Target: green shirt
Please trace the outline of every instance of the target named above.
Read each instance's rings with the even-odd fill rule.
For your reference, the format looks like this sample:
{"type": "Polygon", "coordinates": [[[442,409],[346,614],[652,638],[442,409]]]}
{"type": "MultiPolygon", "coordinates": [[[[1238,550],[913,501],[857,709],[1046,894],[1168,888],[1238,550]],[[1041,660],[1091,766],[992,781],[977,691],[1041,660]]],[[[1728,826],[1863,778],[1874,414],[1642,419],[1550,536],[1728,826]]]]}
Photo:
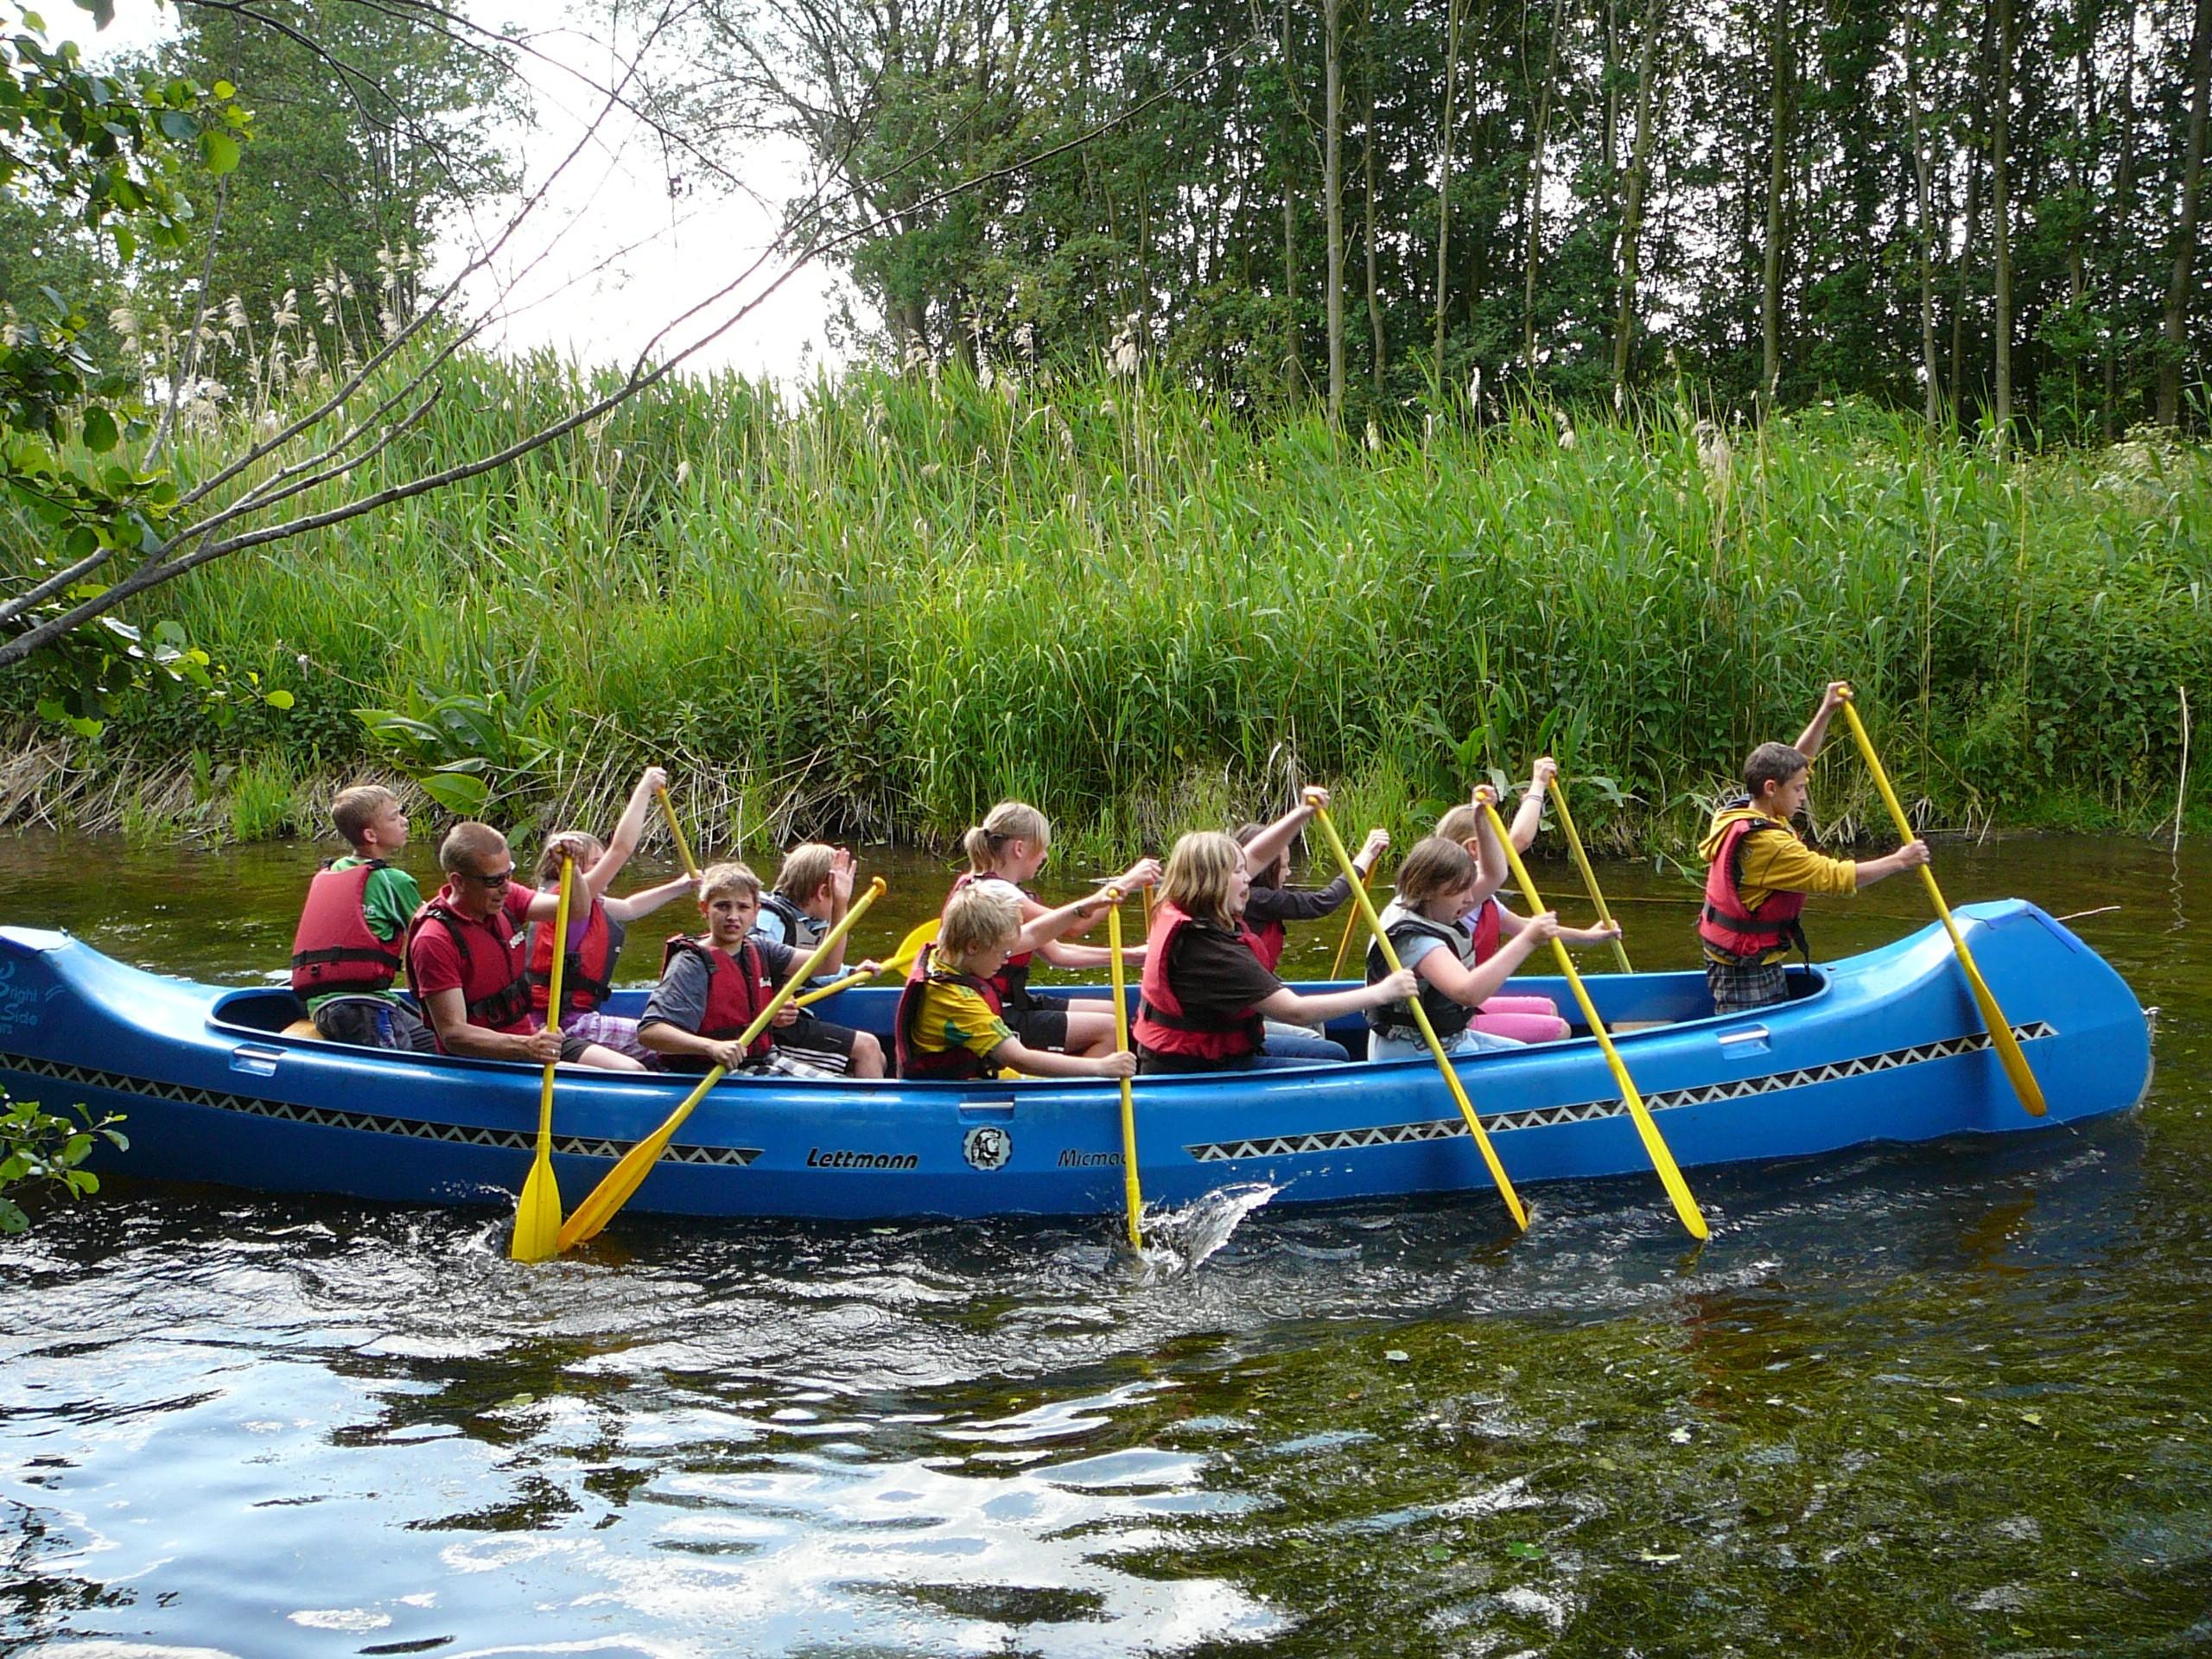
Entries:
{"type": "MultiPolygon", "coordinates": [[[[389,865],[371,872],[363,892],[363,909],[367,925],[379,938],[393,943],[402,940],[410,922],[423,902],[416,881],[408,871],[389,865]]],[[[309,1014],[336,995],[380,995],[396,1003],[401,1001],[396,992],[368,993],[357,990],[331,993],[307,999],[309,1014]]],[[[368,861],[351,854],[333,861],[332,871],[344,871],[368,861]]]]}

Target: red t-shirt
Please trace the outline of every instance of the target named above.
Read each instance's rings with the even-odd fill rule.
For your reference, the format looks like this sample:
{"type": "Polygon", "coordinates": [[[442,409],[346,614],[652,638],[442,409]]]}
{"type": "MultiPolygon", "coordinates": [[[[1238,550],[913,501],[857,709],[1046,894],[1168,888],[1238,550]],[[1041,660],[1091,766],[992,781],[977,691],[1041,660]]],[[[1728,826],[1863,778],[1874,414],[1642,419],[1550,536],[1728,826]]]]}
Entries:
{"type": "MultiPolygon", "coordinates": [[[[463,988],[463,963],[450,931],[438,920],[429,920],[417,931],[410,955],[410,984],[418,1000],[424,1001],[440,991],[463,988]]],[[[507,978],[527,967],[527,914],[535,894],[526,883],[510,881],[501,903],[512,925],[512,938],[505,948],[507,978]]],[[[480,959],[500,954],[502,948],[491,922],[462,923],[467,932],[471,960],[479,962],[479,974],[485,974],[480,959]]],[[[538,1019],[526,1009],[516,1020],[492,1028],[505,1033],[526,1034],[538,1028],[538,1019]]],[[[460,911],[449,882],[433,901],[460,911]]],[[[480,983],[489,983],[487,973],[480,983]]]]}

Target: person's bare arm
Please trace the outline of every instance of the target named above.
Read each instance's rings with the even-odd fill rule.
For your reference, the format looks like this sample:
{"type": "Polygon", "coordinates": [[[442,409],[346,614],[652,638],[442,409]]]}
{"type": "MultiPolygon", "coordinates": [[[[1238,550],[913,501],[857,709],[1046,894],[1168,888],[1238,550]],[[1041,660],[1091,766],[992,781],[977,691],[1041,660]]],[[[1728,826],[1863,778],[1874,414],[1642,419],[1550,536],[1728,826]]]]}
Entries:
{"type": "Polygon", "coordinates": [[[639,1027],[636,1034],[640,1045],[658,1053],[702,1058],[728,1071],[738,1069],[744,1063],[746,1046],[734,1039],[717,1041],[698,1035],[666,1020],[658,1020],[639,1027]]]}
{"type": "Polygon", "coordinates": [[[1522,795],[1509,828],[1510,839],[1516,850],[1525,852],[1532,846],[1540,829],[1548,787],[1558,771],[1555,760],[1551,756],[1542,756],[1534,765],[1531,780],[1522,795]]]}
{"type": "Polygon", "coordinates": [[[1028,1048],[1016,1039],[1009,1038],[997,1047],[988,1058],[990,1065],[1009,1068],[1026,1074],[1042,1077],[1116,1078],[1135,1075],[1136,1056],[1125,1050],[1095,1058],[1028,1048]]]}
{"type": "MultiPolygon", "coordinates": [[[[1062,960],[1060,955],[1044,948],[1059,940],[1061,935],[1089,923],[1109,907],[1103,890],[1053,910],[1039,909],[1026,919],[1013,947],[1013,954],[1038,951],[1056,965],[1070,967],[1103,964],[1110,953],[1097,947],[1068,946],[1062,948],[1070,952],[1096,951],[1091,961],[1062,960]]],[[[1128,894],[1153,885],[1160,879],[1160,867],[1157,860],[1147,858],[1140,861],[1109,884],[1128,894]]]]}
{"type": "Polygon", "coordinates": [[[1303,827],[1313,817],[1316,809],[1327,807],[1330,798],[1328,791],[1318,786],[1308,786],[1300,804],[1260,831],[1244,848],[1248,868],[1255,873],[1263,871],[1290,843],[1303,827]]]}
{"type": "Polygon", "coordinates": [[[526,1061],[545,1064],[559,1060],[563,1034],[552,1025],[529,1034],[496,1032],[467,1020],[466,999],[461,988],[455,987],[429,994],[422,1004],[442,1047],[449,1053],[475,1058],[526,1061]]]}
{"type": "Polygon", "coordinates": [[[1828,683],[1815,715],[1793,746],[1809,762],[1823,745],[1829,724],[1836,710],[1850,694],[1850,683],[1847,680],[1828,683]]]}
{"type": "Polygon", "coordinates": [[[1512,972],[1522,963],[1537,945],[1560,935],[1555,914],[1547,912],[1525,920],[1511,936],[1504,938],[1489,960],[1471,969],[1442,947],[1427,951],[1412,971],[1463,1007],[1476,1007],[1498,993],[1512,972]]]}
{"type": "Polygon", "coordinates": [[[1916,839],[1904,844],[1891,854],[1877,859],[1859,861],[1856,865],[1856,886],[1861,889],[1908,869],[1925,867],[1930,861],[1929,850],[1925,841],[1916,839]]]}
{"type": "Polygon", "coordinates": [[[690,875],[679,875],[655,887],[622,896],[607,896],[603,900],[603,907],[610,918],[626,924],[647,915],[677,897],[693,893],[696,886],[690,875]]]}
{"type": "Polygon", "coordinates": [[[1375,983],[1337,992],[1302,995],[1283,986],[1256,1004],[1257,1011],[1269,1018],[1294,1024],[1320,1024],[1343,1014],[1367,1010],[1389,1001],[1406,1001],[1417,993],[1417,981],[1413,971],[1402,969],[1375,983]]]}

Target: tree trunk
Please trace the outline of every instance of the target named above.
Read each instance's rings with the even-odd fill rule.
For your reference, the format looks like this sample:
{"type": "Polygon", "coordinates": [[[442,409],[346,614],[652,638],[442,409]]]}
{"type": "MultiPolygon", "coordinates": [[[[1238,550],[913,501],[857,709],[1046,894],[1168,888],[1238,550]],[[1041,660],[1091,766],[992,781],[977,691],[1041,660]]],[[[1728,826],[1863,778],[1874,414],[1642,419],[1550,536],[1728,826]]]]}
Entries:
{"type": "Polygon", "coordinates": [[[1777,398],[1781,368],[1782,251],[1789,135],[1791,19],[1789,0],[1776,0],[1771,54],[1770,149],[1766,208],[1762,313],[1762,372],[1759,399],[1769,406],[1777,398]]]}
{"type": "Polygon", "coordinates": [[[1558,44],[1564,22],[1565,0],[1554,0],[1550,32],[1548,39],[1542,82],[1540,89],[1532,136],[1527,218],[1528,233],[1522,315],[1522,355],[1526,371],[1532,378],[1535,371],[1535,303],[1537,276],[1541,257],[1541,233],[1546,137],[1551,101],[1555,83],[1558,44]]]}
{"type": "Polygon", "coordinates": [[[2109,442],[2117,435],[2120,346],[2126,332],[2116,313],[2124,291],[2124,274],[2127,270],[2134,185],[2135,106],[2133,90],[2135,65],[2135,7],[2133,0],[2122,6],[2123,52],[2120,76],[2120,153],[2113,194],[2107,212],[2108,232],[2104,238],[2108,302],[2114,308],[2113,325],[2108,331],[2103,360],[2103,436],[2109,442]]]}
{"type": "Polygon", "coordinates": [[[1327,409],[1332,424],[1341,424],[1344,394],[1344,249],[1341,151],[1342,58],[1342,0],[1323,0],[1325,43],[1324,188],[1326,228],[1326,314],[1328,372],[1327,409]]]}
{"type": "Polygon", "coordinates": [[[1996,86],[1992,113],[1992,194],[1993,273],[1994,389],[1993,421],[2000,454],[2009,443],[2012,418],[2012,275],[2010,257],[2010,109],[2013,51],[2012,0],[1996,0],[1996,86]]]}
{"type": "Polygon", "coordinates": [[[1432,397],[1440,396],[1446,343],[1451,191],[1457,83],[1465,13],[1464,0],[1450,0],[1447,22],[1447,55],[1442,124],[1440,147],[1439,231],[1432,366],[1432,397]]]}
{"type": "MultiPolygon", "coordinates": [[[[1913,156],[1918,229],[1916,257],[1920,296],[1924,420],[1932,428],[1940,423],[1942,397],[1938,379],[1935,313],[1932,193],[1921,77],[1923,46],[1916,9],[1908,10],[1904,45],[1907,95],[1911,112],[1913,156]]],[[[1916,9],[1917,0],[1908,0],[1916,9]]]]}
{"type": "Polygon", "coordinates": [[[1613,353],[1613,379],[1618,397],[1625,389],[1630,361],[1639,264],[1638,241],[1649,166],[1653,95],[1660,34],[1664,22],[1665,0],[1649,0],[1643,21],[1637,84],[1636,130],[1622,219],[1619,258],[1619,302],[1613,353]]]}
{"type": "MultiPolygon", "coordinates": [[[[1297,284],[1296,199],[1291,168],[1286,164],[1282,189],[1284,285],[1286,327],[1284,370],[1287,390],[1295,396],[1305,385],[1295,302],[1297,284]]],[[[1281,21],[1281,62],[1286,83],[1286,97],[1295,100],[1292,48],[1292,12],[1290,0],[1283,0],[1281,21]]],[[[1293,143],[1290,153],[1296,155],[1298,147],[1293,143]]]]}
{"type": "Polygon", "coordinates": [[[2212,95],[2212,0],[2196,0],[2189,60],[2194,69],[2186,152],[2182,175],[2180,213],[2173,245],[2172,264],[2165,303],[2157,398],[2157,416],[2160,423],[2171,428],[2178,423],[2182,372],[2187,353],[2188,303],[2200,209],[2201,188],[2207,142],[2208,97],[2212,95]]]}
{"type": "Polygon", "coordinates": [[[1383,391],[1387,347],[1383,315],[1379,296],[1379,265],[1376,228],[1378,211],[1375,158],[1376,101],[1371,51],[1372,29],[1369,33],[1370,55],[1367,65],[1369,84],[1363,147],[1364,226],[1363,238],[1365,260],[1366,300],[1372,340],[1371,385],[1378,398],[1383,391]]]}

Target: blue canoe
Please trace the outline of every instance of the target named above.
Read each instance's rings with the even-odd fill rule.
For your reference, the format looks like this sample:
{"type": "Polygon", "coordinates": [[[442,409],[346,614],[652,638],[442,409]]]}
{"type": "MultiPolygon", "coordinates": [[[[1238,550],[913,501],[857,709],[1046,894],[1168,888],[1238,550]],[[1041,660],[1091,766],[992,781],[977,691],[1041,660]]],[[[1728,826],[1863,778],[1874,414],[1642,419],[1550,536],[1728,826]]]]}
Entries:
{"type": "MultiPolygon", "coordinates": [[[[1979,963],[2042,1084],[2050,1114],[2031,1119],[2012,1093],[1943,933],[1932,927],[1877,951],[1793,974],[1796,999],[1753,1017],[1713,1015],[1700,973],[1592,976],[1588,982],[1602,1017],[1630,1026],[1617,1046],[1683,1168],[1825,1154],[1865,1143],[2028,1131],[2130,1109],[2146,1090],[2152,1060],[2147,1015],[2118,974],[2064,926],[2030,903],[2006,900],[1959,912],[1979,963]]],[[[19,1098],[127,1114],[130,1147],[103,1166],[136,1175],[399,1201],[512,1203],[532,1158],[540,1074],[524,1065],[385,1053],[283,1035],[300,1007],[285,989],[226,989],[162,977],[122,965],[61,932],[0,927],[0,1084],[19,1098]]],[[[734,1078],[712,1090],[628,1206],[639,1212],[858,1220],[936,1216],[1112,1214],[1122,1203],[1118,1090],[1102,1082],[866,1083],[734,1078]]],[[[1491,1190],[1473,1141],[1431,1062],[1413,1060],[1138,1081],[1135,1098],[1142,1189],[1148,1201],[1179,1205],[1232,1183],[1266,1182],[1291,1202],[1336,1202],[1491,1190]]],[[[1516,1185],[1649,1173],[1645,1155],[1595,1042],[1586,1036],[1459,1061],[1460,1076],[1516,1185]]],[[[580,1201],[625,1149],[660,1124],[690,1082],[563,1070],[556,1098],[555,1166],[566,1203],[580,1201]]],[[[822,1004],[825,1017],[885,1033],[896,993],[870,987],[822,1004]]],[[[1562,984],[1533,977],[1514,984],[1572,1005],[1562,984]]]]}

